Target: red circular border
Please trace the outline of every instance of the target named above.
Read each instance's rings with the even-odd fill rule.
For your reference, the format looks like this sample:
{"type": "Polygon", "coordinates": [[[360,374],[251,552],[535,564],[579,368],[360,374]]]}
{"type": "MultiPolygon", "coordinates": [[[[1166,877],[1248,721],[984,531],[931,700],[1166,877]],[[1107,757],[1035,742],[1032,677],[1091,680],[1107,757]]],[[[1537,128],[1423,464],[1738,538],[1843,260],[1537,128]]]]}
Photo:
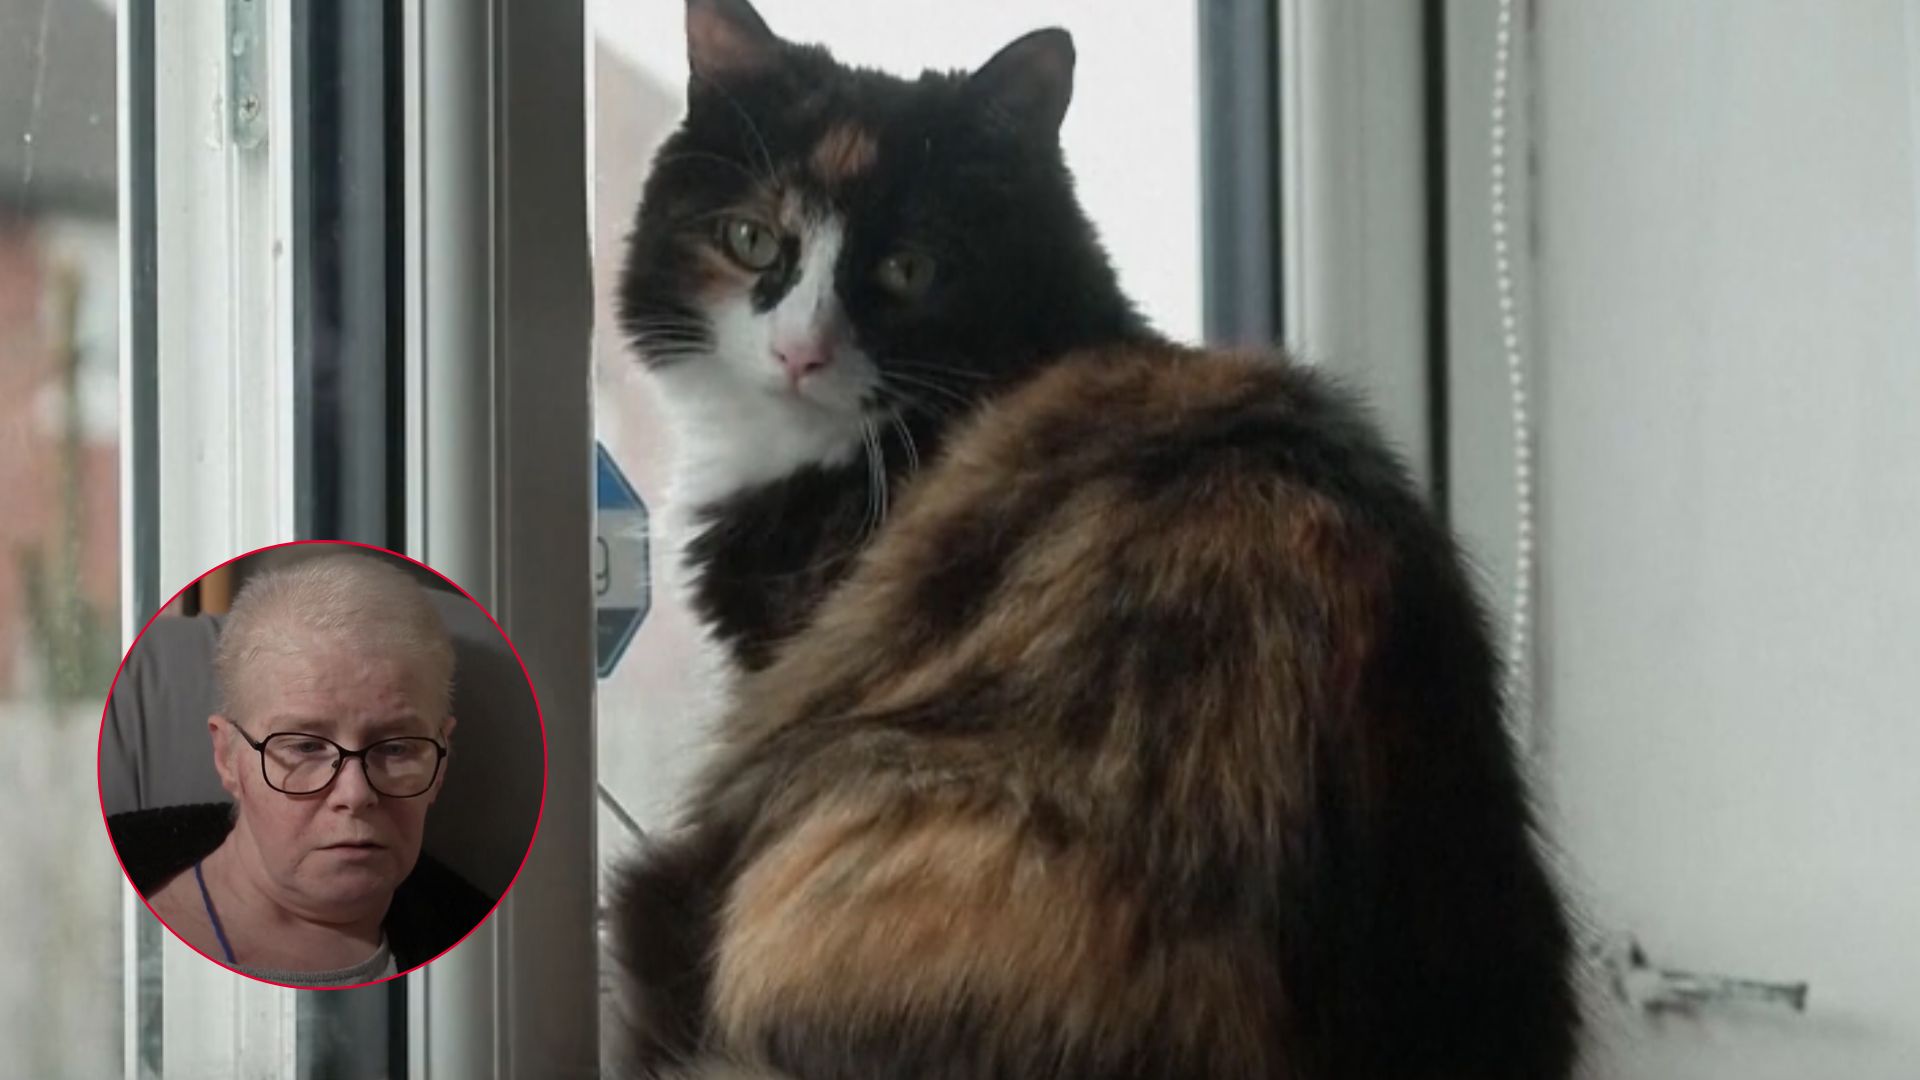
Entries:
{"type": "MultiPolygon", "coordinates": [[[[375,545],[353,541],[313,539],[274,543],[234,556],[205,570],[175,591],[145,623],[124,654],[102,706],[100,732],[96,744],[95,776],[104,827],[107,817],[99,765],[104,753],[105,724],[115,688],[129,658],[152,623],[188,588],[223,567],[261,553],[286,547],[318,544],[366,549],[402,559],[437,576],[479,609],[507,645],[526,680],[535,707],[542,743],[542,776],[541,799],[532,836],[511,881],[496,900],[490,911],[453,945],[422,962],[386,978],[345,986],[315,987],[275,982],[240,972],[193,946],[154,912],[146,896],[133,889],[158,923],[181,943],[226,971],[262,984],[301,990],[349,990],[384,984],[410,975],[455,950],[493,917],[524,871],[542,822],[550,777],[550,756],[543,712],[534,683],[514,643],[486,606],[479,603],[462,586],[433,567],[410,556],[375,545]]],[[[130,888],[133,884],[108,830],[109,845],[130,888]]]]}

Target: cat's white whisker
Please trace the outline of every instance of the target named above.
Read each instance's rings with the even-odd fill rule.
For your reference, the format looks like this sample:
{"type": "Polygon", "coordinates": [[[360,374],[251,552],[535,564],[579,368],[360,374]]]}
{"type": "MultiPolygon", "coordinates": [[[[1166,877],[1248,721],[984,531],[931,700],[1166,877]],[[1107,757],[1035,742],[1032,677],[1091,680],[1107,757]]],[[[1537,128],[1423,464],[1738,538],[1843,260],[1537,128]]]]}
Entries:
{"type": "MultiPolygon", "coordinates": [[[[655,168],[663,168],[677,162],[691,160],[713,161],[735,169],[752,179],[764,179],[760,174],[734,160],[723,155],[710,152],[689,150],[670,154],[655,160],[655,168]]],[[[687,220],[697,221],[701,218],[719,216],[715,214],[707,214],[687,220]]]]}
{"type": "Polygon", "coordinates": [[[897,406],[903,414],[916,413],[944,426],[960,414],[960,410],[946,403],[902,395],[897,400],[897,406]]]}
{"type": "Polygon", "coordinates": [[[739,116],[752,136],[765,170],[761,178],[770,185],[776,183],[778,171],[764,137],[753,117],[717,80],[700,80],[709,88],[720,96],[739,116]]]}
{"type": "Polygon", "coordinates": [[[863,443],[866,455],[868,484],[868,513],[861,532],[861,542],[873,535],[883,524],[888,508],[887,478],[883,452],[876,425],[871,419],[862,422],[863,443]]]}
{"type": "Polygon", "coordinates": [[[876,427],[874,436],[875,472],[875,480],[879,495],[879,513],[876,518],[875,530],[884,525],[890,506],[890,479],[886,466],[884,447],[876,427]]]}
{"type": "Polygon", "coordinates": [[[632,320],[627,324],[629,328],[637,331],[656,330],[693,330],[705,333],[710,329],[705,322],[693,317],[657,316],[645,316],[632,320]]]}
{"type": "Polygon", "coordinates": [[[975,400],[952,388],[943,386],[924,377],[911,375],[892,370],[883,372],[882,380],[891,379],[901,385],[912,389],[940,395],[958,404],[964,411],[972,408],[976,404],[975,400]]]}
{"type": "Polygon", "coordinates": [[[889,361],[891,366],[910,371],[929,375],[948,376],[977,381],[988,381],[992,376],[987,373],[967,370],[926,360],[901,360],[895,359],[889,361]]]}
{"type": "Polygon", "coordinates": [[[921,467],[921,459],[911,431],[897,410],[889,414],[891,421],[900,434],[908,457],[908,476],[918,473],[921,467]]]}

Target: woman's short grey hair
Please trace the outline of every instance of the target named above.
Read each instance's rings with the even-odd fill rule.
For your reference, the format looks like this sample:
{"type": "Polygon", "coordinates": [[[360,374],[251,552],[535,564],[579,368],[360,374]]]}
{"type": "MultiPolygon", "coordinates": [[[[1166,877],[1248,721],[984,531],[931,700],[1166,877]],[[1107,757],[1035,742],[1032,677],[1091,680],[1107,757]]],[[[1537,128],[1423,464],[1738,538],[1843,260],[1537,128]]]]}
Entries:
{"type": "Polygon", "coordinates": [[[336,646],[400,657],[437,698],[435,716],[445,716],[451,701],[454,653],[449,634],[423,588],[398,567],[372,555],[349,552],[315,557],[290,566],[269,569],[246,583],[236,598],[219,637],[213,662],[222,713],[232,717],[250,670],[263,655],[294,655],[310,649],[336,646]]]}

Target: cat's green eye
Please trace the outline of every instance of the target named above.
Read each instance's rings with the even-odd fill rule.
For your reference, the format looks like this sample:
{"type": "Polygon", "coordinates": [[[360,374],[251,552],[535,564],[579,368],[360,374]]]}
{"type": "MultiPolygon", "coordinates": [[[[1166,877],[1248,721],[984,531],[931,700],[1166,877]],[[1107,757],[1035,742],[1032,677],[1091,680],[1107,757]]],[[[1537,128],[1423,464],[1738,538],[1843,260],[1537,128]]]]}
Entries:
{"type": "Polygon", "coordinates": [[[881,261],[878,268],[878,280],[882,287],[902,299],[914,299],[924,294],[933,280],[935,265],[931,257],[919,252],[900,252],[888,256],[881,261]]]}
{"type": "Polygon", "coordinates": [[[722,225],[722,242],[728,255],[745,268],[758,272],[767,270],[779,260],[781,246],[779,238],[772,230],[756,221],[745,218],[731,218],[722,225]]]}

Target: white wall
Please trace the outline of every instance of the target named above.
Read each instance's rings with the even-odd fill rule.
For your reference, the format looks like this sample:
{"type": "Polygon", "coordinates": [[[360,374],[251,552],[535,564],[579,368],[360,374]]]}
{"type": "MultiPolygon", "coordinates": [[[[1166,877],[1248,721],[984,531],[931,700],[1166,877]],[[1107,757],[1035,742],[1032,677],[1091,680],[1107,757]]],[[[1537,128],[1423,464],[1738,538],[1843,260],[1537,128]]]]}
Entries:
{"type": "Polygon", "coordinates": [[[1543,3],[1537,40],[1538,352],[1544,603],[1541,682],[1559,827],[1603,926],[1637,934],[1655,961],[1698,971],[1811,982],[1808,1015],[1713,1009],[1698,1018],[1626,1023],[1602,1073],[1627,1078],[1911,1080],[1920,1074],[1920,634],[1920,45],[1920,5],[1899,0],[1615,0],[1609,4],[1543,3]]]}

